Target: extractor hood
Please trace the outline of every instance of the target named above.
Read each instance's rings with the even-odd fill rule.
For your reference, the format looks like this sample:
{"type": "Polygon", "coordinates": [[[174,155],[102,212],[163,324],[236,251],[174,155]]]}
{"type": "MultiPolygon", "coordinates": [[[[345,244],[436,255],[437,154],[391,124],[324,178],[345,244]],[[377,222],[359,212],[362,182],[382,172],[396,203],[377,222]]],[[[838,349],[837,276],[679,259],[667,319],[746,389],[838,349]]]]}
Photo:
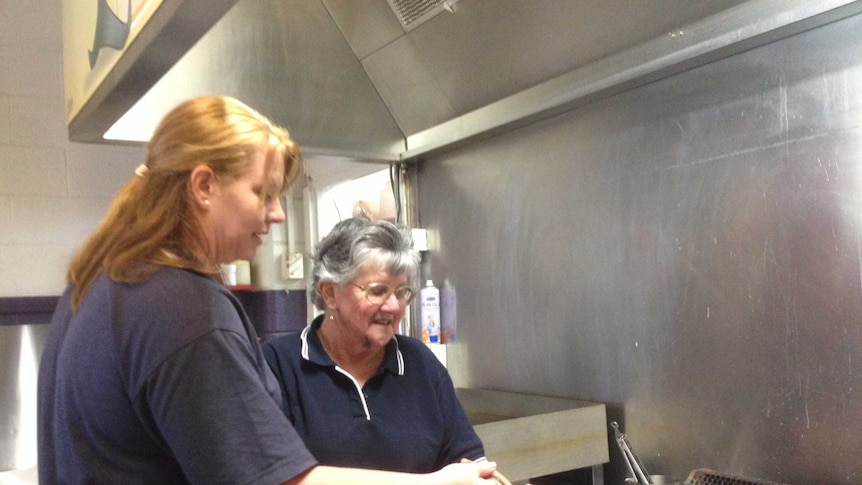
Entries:
{"type": "MultiPolygon", "coordinates": [[[[307,154],[385,162],[414,159],[566,111],[585,103],[860,11],[859,1],[763,0],[414,0],[411,6],[409,0],[237,0],[200,38],[176,40],[184,52],[164,48],[165,37],[184,31],[176,20],[166,22],[139,41],[146,44],[131,52],[122,75],[109,77],[99,96],[69,124],[72,140],[99,142],[109,125],[120,140],[146,140],[163,113],[184,99],[204,94],[223,94],[238,97],[288,128],[307,154]],[[400,17],[396,6],[425,9],[413,26],[400,17]]],[[[171,7],[190,17],[210,7],[210,0],[164,0],[162,8],[171,7]]]]}

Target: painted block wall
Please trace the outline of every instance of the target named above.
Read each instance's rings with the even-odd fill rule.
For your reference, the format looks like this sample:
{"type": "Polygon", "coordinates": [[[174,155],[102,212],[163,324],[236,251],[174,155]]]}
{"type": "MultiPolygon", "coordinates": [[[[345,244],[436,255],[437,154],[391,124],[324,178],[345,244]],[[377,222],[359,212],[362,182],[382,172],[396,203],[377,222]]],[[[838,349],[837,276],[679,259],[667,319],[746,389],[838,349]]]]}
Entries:
{"type": "Polygon", "coordinates": [[[62,0],[1,0],[0,5],[0,297],[13,296],[57,295],[64,289],[67,263],[74,251],[96,226],[115,193],[133,174],[134,169],[144,158],[144,147],[71,143],[67,136],[63,91],[62,46],[62,0]]]}

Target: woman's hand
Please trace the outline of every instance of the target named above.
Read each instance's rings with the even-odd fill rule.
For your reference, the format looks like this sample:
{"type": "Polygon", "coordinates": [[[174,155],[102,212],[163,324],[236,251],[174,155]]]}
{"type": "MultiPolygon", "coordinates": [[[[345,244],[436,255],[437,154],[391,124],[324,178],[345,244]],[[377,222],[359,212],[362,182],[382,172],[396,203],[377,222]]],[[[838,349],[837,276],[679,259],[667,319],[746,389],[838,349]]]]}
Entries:
{"type": "Polygon", "coordinates": [[[438,471],[431,474],[434,478],[436,483],[451,485],[498,485],[499,483],[493,476],[497,463],[485,461],[476,463],[469,460],[462,460],[462,463],[451,464],[438,471]]]}

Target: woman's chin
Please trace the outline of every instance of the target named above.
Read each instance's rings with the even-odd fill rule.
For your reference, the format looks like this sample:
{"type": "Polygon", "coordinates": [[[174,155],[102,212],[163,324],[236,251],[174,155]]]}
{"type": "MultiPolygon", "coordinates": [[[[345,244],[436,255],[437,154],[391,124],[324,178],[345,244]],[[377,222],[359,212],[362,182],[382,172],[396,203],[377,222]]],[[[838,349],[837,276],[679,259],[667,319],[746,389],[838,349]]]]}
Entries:
{"type": "Polygon", "coordinates": [[[395,332],[391,326],[375,325],[374,329],[366,335],[366,339],[372,346],[383,347],[388,344],[394,336],[395,332]]]}

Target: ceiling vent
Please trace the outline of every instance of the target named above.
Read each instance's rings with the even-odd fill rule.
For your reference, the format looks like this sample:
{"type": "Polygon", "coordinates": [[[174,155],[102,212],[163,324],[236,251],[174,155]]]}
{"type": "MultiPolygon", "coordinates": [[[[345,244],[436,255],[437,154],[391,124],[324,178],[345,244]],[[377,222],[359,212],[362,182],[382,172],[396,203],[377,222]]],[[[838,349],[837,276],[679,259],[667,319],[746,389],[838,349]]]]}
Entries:
{"type": "Polygon", "coordinates": [[[456,0],[387,0],[389,4],[405,31],[410,31],[431,18],[444,11],[453,12],[452,5],[458,1],[456,0]]]}

